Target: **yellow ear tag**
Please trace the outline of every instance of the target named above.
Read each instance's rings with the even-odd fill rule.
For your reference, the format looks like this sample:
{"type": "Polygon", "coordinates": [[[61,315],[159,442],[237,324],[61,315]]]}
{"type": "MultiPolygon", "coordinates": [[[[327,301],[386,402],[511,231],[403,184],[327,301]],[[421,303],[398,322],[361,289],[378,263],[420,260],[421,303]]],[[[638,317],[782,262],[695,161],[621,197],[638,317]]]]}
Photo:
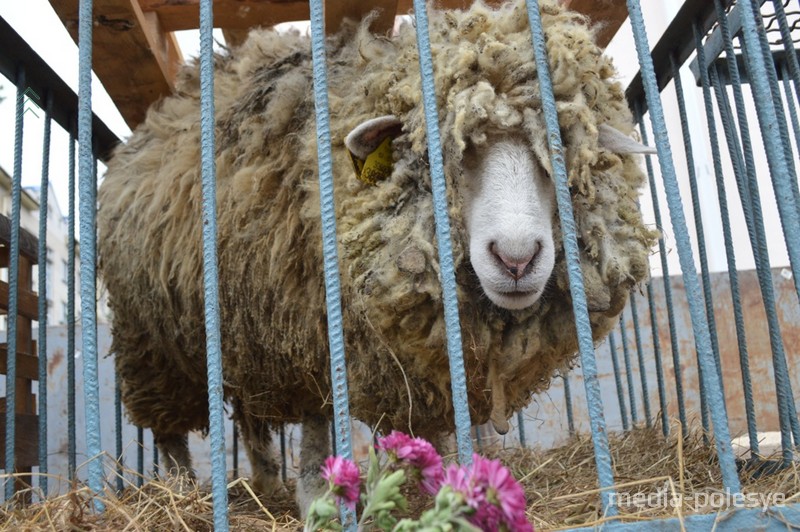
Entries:
{"type": "Polygon", "coordinates": [[[391,145],[392,141],[392,137],[386,137],[375,150],[366,157],[366,160],[361,160],[351,153],[350,155],[357,178],[368,185],[375,185],[379,181],[385,180],[391,175],[393,166],[392,149],[391,145]]]}

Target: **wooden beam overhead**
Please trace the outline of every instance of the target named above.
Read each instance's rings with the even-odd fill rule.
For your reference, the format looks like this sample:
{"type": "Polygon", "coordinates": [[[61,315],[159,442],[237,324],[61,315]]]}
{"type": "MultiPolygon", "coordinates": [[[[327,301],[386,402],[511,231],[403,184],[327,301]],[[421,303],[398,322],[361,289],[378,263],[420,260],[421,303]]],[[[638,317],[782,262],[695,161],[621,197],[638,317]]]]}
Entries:
{"type": "Polygon", "coordinates": [[[561,0],[568,7],[587,16],[593,23],[599,26],[596,40],[598,45],[605,48],[628,17],[628,13],[626,0],[561,0]]]}
{"type": "MultiPolygon", "coordinates": [[[[143,120],[147,109],[151,103],[172,92],[177,71],[183,60],[178,44],[173,35],[163,28],[157,15],[143,12],[136,0],[95,0],[93,12],[93,68],[129,126],[133,128],[143,120]]],[[[78,0],[50,0],[51,4],[74,40],[78,43],[78,0]]]]}
{"type": "MultiPolygon", "coordinates": [[[[93,68],[129,126],[133,128],[144,120],[147,108],[155,101],[173,92],[177,71],[183,59],[172,31],[195,29],[199,26],[199,0],[95,0],[93,16],[93,68]]],[[[214,0],[214,22],[234,44],[241,42],[250,28],[292,21],[308,20],[309,16],[308,0],[214,0]]],[[[413,0],[331,0],[326,3],[326,27],[329,32],[336,31],[345,17],[359,19],[377,6],[382,12],[373,24],[372,31],[383,34],[393,27],[395,15],[413,12],[413,0]]],[[[562,0],[567,6],[586,15],[601,28],[598,34],[598,44],[605,47],[627,17],[626,0],[562,0]]],[[[49,0],[76,43],[78,39],[78,0],[49,0]]],[[[435,0],[430,4],[443,8],[464,8],[471,4],[473,0],[435,0]]],[[[485,0],[490,4],[501,4],[504,0],[485,0]]]]}
{"type": "MultiPolygon", "coordinates": [[[[310,16],[308,0],[214,0],[214,27],[230,30],[244,30],[258,26],[268,26],[284,22],[309,20],[310,16]]],[[[396,15],[409,14],[413,9],[413,0],[340,0],[326,3],[326,28],[330,31],[336,31],[343,16],[358,18],[376,8],[382,8],[383,12],[373,31],[387,30],[392,27],[392,23],[388,21],[396,15]]],[[[138,0],[143,12],[156,12],[165,31],[177,31],[195,29],[199,26],[199,0],[138,0]]],[[[463,8],[472,4],[472,0],[435,0],[432,5],[444,8],[463,8]]],[[[487,0],[488,4],[500,4],[503,0],[487,0]]]]}

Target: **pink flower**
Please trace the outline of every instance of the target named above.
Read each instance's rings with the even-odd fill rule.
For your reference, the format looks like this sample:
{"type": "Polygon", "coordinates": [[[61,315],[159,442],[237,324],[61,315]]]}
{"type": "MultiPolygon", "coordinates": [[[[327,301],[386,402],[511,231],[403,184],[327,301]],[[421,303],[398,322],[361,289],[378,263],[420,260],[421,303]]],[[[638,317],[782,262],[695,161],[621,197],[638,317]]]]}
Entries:
{"type": "Polygon", "coordinates": [[[442,459],[430,442],[421,438],[413,438],[399,431],[392,431],[389,435],[378,439],[378,447],[386,451],[389,456],[412,467],[423,489],[430,494],[435,494],[439,489],[443,478],[442,459]]]}
{"type": "Polygon", "coordinates": [[[470,522],[485,531],[496,531],[505,530],[525,532],[532,532],[533,528],[526,518],[525,511],[527,506],[524,491],[507,469],[497,460],[484,459],[478,455],[473,455],[473,464],[469,467],[459,467],[451,465],[445,472],[443,483],[464,496],[465,503],[475,510],[469,517],[470,522]]]}
{"type": "Polygon", "coordinates": [[[330,483],[330,489],[338,503],[343,503],[353,511],[359,498],[360,486],[359,470],[354,462],[338,456],[329,456],[322,467],[321,472],[322,478],[326,480],[330,483]]]}

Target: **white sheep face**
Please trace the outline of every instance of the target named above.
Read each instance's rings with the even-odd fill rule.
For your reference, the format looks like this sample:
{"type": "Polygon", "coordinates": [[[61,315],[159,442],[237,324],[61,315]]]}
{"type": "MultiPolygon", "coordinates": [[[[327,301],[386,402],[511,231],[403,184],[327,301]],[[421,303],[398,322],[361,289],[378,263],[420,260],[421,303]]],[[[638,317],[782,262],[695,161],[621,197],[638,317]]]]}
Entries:
{"type": "MultiPolygon", "coordinates": [[[[499,307],[515,311],[529,307],[540,298],[553,271],[556,253],[553,235],[553,223],[556,211],[554,183],[536,159],[527,141],[521,137],[507,136],[490,139],[481,146],[470,148],[464,155],[461,193],[464,207],[464,216],[469,242],[470,261],[486,296],[499,307]]],[[[363,160],[386,138],[400,135],[403,123],[391,114],[364,121],[345,138],[345,144],[354,156],[363,160]]],[[[656,153],[653,149],[642,145],[610,126],[601,123],[598,127],[598,147],[617,153],[656,153]]]]}
{"type": "Polygon", "coordinates": [[[549,177],[535,159],[528,144],[522,139],[506,138],[490,142],[468,154],[464,162],[464,179],[462,183],[462,195],[464,203],[464,217],[469,238],[470,261],[486,296],[497,306],[513,310],[526,308],[534,304],[542,294],[551,275],[555,260],[555,251],[553,235],[553,219],[556,211],[554,186],[549,177]]]}

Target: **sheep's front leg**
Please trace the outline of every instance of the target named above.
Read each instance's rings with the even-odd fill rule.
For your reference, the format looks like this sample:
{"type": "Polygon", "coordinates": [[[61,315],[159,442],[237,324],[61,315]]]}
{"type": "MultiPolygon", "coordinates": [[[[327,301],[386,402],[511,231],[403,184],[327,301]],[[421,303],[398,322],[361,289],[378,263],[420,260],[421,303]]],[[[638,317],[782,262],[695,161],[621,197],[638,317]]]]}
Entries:
{"type": "Polygon", "coordinates": [[[331,455],[330,440],[330,432],[328,420],[320,416],[305,420],[302,424],[302,436],[300,458],[300,473],[297,484],[296,493],[296,499],[302,518],[306,518],[311,502],[325,493],[327,485],[320,475],[322,466],[327,456],[331,455]]]}
{"type": "Polygon", "coordinates": [[[270,496],[286,492],[279,474],[280,467],[272,448],[272,428],[269,424],[250,416],[238,423],[242,438],[252,469],[252,475],[251,482],[256,491],[263,495],[270,496]]]}
{"type": "Polygon", "coordinates": [[[161,456],[162,466],[167,472],[168,476],[178,479],[182,490],[185,483],[190,480],[194,482],[195,474],[191,462],[191,457],[188,446],[188,434],[165,434],[154,431],[154,440],[161,456]]]}

